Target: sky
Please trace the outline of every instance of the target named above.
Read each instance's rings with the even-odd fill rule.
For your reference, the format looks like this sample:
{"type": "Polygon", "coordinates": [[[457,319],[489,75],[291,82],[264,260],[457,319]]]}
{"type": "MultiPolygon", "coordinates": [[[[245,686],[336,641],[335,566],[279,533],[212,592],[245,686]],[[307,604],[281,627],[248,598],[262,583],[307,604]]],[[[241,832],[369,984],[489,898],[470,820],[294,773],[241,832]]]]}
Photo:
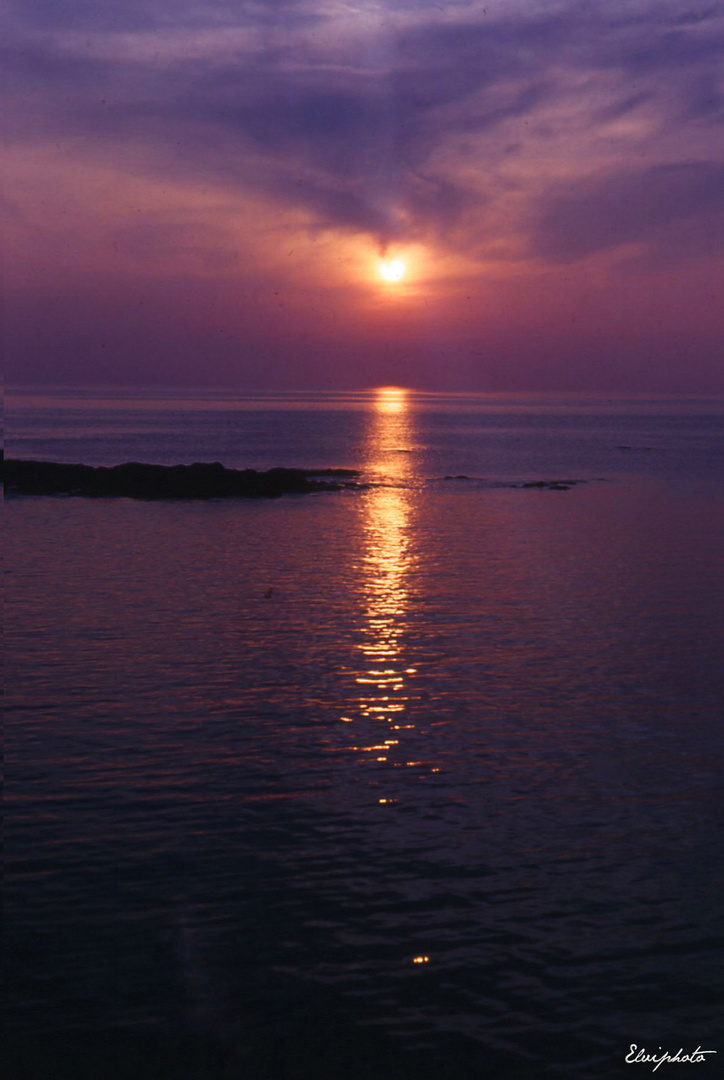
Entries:
{"type": "Polygon", "coordinates": [[[339,2],[332,0],[19,0],[4,6],[2,127],[3,343],[6,380],[14,385],[207,386],[246,389],[351,389],[389,383],[436,390],[707,394],[724,392],[724,2],[697,0],[531,0],[339,2]],[[405,268],[399,280],[384,279],[391,259],[405,268]]]}

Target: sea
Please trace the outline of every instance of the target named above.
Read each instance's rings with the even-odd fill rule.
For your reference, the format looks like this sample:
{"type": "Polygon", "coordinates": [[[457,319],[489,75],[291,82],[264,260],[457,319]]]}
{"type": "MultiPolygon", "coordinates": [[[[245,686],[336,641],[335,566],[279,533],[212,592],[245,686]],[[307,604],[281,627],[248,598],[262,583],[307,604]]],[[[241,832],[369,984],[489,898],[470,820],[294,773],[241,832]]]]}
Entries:
{"type": "Polygon", "coordinates": [[[355,393],[260,393],[135,390],[15,391],[6,400],[6,452],[12,457],[93,464],[219,462],[234,468],[358,469],[355,486],[281,498],[146,502],[120,498],[6,497],[7,1007],[5,1080],[589,1080],[690,1074],[665,1053],[713,1077],[723,1069],[721,756],[724,703],[724,398],[435,394],[387,386],[355,393]]]}

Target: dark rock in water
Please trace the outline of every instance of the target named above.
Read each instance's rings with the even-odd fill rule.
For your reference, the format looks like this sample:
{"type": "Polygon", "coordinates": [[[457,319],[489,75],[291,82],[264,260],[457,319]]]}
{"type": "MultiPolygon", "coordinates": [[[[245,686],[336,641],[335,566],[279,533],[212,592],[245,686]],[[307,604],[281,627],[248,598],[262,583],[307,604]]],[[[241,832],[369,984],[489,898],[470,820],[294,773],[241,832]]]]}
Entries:
{"type": "Polygon", "coordinates": [[[525,482],[517,486],[524,489],[536,489],[560,491],[566,491],[584,481],[567,479],[566,480],[552,481],[541,480],[529,482],[525,482]]]}
{"type": "Polygon", "coordinates": [[[458,475],[447,475],[442,478],[446,481],[451,480],[466,480],[471,479],[466,475],[460,474],[458,475]]]}
{"type": "Polygon", "coordinates": [[[326,476],[353,479],[359,476],[358,470],[342,468],[323,468],[325,469],[313,470],[307,469],[301,470],[307,477],[315,477],[326,476]]]}
{"type": "Polygon", "coordinates": [[[28,495],[71,495],[93,497],[115,496],[154,500],[161,499],[192,499],[277,497],[283,494],[335,490],[345,486],[353,486],[354,470],[314,470],[275,468],[265,472],[228,469],[219,463],[196,463],[192,465],[162,466],[134,462],[111,467],[94,467],[83,465],[9,459],[5,464],[5,481],[9,493],[28,495]]]}

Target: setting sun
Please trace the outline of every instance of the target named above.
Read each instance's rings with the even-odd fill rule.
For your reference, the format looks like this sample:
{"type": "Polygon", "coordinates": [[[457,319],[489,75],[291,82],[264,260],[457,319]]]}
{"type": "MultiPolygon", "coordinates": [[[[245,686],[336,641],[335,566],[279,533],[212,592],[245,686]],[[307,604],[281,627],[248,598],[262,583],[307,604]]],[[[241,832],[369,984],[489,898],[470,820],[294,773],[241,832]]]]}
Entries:
{"type": "Polygon", "coordinates": [[[382,261],[379,265],[379,271],[380,275],[385,281],[392,282],[398,282],[405,276],[405,265],[401,259],[397,258],[392,259],[382,261]]]}
{"type": "Polygon", "coordinates": [[[376,399],[375,403],[377,411],[387,413],[398,412],[402,412],[406,409],[407,403],[407,393],[404,388],[390,386],[376,388],[376,399]]]}

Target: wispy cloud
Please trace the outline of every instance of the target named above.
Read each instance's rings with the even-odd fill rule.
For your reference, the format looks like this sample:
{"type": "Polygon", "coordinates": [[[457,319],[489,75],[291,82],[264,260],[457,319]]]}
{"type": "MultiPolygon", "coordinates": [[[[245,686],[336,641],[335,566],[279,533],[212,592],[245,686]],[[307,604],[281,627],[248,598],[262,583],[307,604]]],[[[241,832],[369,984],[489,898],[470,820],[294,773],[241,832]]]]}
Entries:
{"type": "Polygon", "coordinates": [[[658,256],[667,262],[676,261],[677,256],[713,254],[720,243],[717,226],[724,214],[724,162],[695,162],[658,166],[636,171],[623,171],[562,187],[549,193],[542,205],[538,230],[535,239],[537,252],[548,258],[573,261],[592,253],[627,245],[644,243],[655,245],[658,256]]]}
{"type": "MultiPolygon", "coordinates": [[[[149,169],[199,169],[201,152],[209,181],[267,190],[284,203],[306,208],[316,226],[369,232],[382,240],[431,234],[442,239],[464,214],[474,219],[475,196],[491,189],[501,168],[511,177],[510,138],[518,139],[517,157],[541,158],[541,142],[566,154],[571,128],[587,127],[588,140],[647,105],[655,119],[644,134],[633,125],[625,142],[657,168],[657,143],[686,122],[716,123],[723,107],[716,64],[724,39],[724,18],[718,5],[694,13],[667,4],[512,8],[513,14],[488,15],[485,8],[465,8],[460,16],[433,18],[413,7],[384,19],[374,13],[346,21],[312,4],[181,6],[170,11],[167,5],[122,4],[84,9],[45,1],[23,10],[24,28],[45,25],[45,35],[31,34],[6,61],[18,98],[14,137],[43,133],[95,139],[107,154],[110,142],[147,144],[149,169]],[[207,52],[198,52],[198,36],[186,32],[202,23],[209,37],[207,52]],[[81,24],[99,35],[84,42],[72,33],[81,24]],[[233,56],[218,46],[235,34],[233,56]],[[474,159],[474,167],[459,169],[459,155],[474,159]],[[535,136],[527,152],[521,143],[535,136]]],[[[540,161],[539,176],[548,169],[554,191],[542,194],[543,232],[553,230],[563,211],[556,207],[557,169],[540,161]]],[[[536,237],[538,252],[584,254],[588,243],[546,240],[536,237]]],[[[570,168],[583,173],[597,166],[596,154],[570,168]]],[[[681,185],[702,175],[697,169],[676,173],[681,185]]],[[[665,164],[675,164],[675,146],[662,151],[665,164]]],[[[531,184],[531,198],[539,197],[540,183],[531,184]]]]}

